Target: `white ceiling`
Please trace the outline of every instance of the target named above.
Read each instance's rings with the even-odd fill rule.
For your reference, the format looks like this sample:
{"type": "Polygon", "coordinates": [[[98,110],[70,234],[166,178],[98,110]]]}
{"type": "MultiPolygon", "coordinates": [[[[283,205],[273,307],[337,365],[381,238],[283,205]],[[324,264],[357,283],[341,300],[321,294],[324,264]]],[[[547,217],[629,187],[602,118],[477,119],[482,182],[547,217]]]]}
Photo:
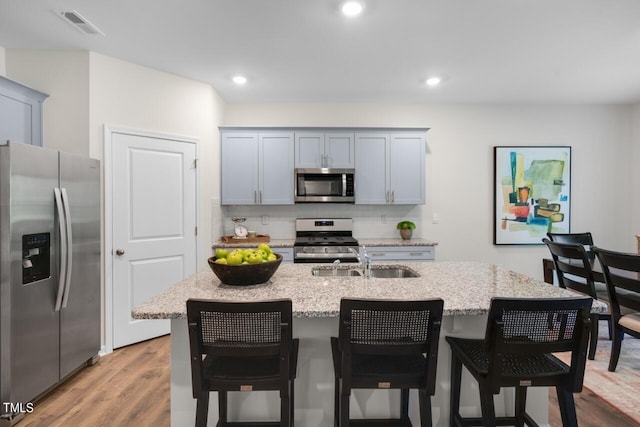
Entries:
{"type": "Polygon", "coordinates": [[[89,50],[211,84],[226,102],[338,102],[458,103],[640,103],[640,0],[365,0],[365,12],[355,20],[343,17],[339,12],[339,0],[0,0],[0,45],[8,49],[80,49],[89,50]],[[105,33],[104,37],[80,34],[52,11],[75,10],[105,33]],[[444,80],[438,88],[427,88],[423,82],[429,75],[440,75],[444,80]],[[234,85],[229,78],[238,72],[246,75],[250,82],[241,88],[234,85]]]}

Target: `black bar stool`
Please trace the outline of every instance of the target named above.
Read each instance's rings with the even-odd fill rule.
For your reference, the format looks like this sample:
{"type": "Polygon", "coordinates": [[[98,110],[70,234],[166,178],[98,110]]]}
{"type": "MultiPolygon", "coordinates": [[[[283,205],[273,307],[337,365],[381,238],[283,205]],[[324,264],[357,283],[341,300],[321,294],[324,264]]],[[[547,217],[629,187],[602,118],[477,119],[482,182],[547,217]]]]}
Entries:
{"type": "Polygon", "coordinates": [[[254,426],[265,425],[287,427],[293,426],[294,390],[294,379],[296,375],[299,339],[292,339],[292,300],[281,300],[254,302],[231,302],[189,299],[187,303],[187,311],[190,345],[193,396],[197,399],[195,427],[205,427],[207,422],[210,391],[218,391],[219,419],[217,426],[254,426]],[[276,390],[280,392],[281,405],[279,422],[227,422],[227,391],[254,391],[258,390],[276,390]]]}
{"type": "Polygon", "coordinates": [[[573,393],[582,390],[590,325],[591,298],[519,299],[494,298],[491,303],[486,329],[485,339],[470,339],[446,336],[452,351],[451,386],[451,406],[450,425],[455,426],[477,426],[490,427],[500,425],[539,426],[525,411],[527,388],[539,386],[556,386],[563,426],[577,426],[573,393]],[[462,418],[459,411],[462,368],[463,364],[478,382],[482,416],[462,418]],[[493,398],[504,387],[515,387],[515,416],[496,417],[493,398]],[[551,353],[571,351],[571,361],[569,366],[551,353]]]}
{"type": "Polygon", "coordinates": [[[335,376],[335,408],[334,425],[344,427],[353,424],[395,426],[412,426],[408,413],[409,389],[418,389],[421,426],[432,426],[431,398],[434,394],[438,345],[443,308],[443,299],[417,301],[342,299],[340,310],[339,337],[331,337],[331,343],[335,376]],[[352,389],[401,389],[400,419],[378,419],[350,420],[350,397],[352,389]]]}

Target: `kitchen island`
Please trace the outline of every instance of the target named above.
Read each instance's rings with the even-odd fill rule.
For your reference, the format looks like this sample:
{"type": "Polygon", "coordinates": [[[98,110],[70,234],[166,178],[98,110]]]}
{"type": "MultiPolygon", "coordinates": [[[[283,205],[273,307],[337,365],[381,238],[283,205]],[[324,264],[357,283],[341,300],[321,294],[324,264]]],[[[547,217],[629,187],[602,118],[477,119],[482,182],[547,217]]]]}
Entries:
{"type": "MultiPolygon", "coordinates": [[[[305,427],[333,426],[333,373],[329,337],[337,335],[340,298],[416,299],[443,298],[445,302],[438,361],[436,393],[432,400],[434,426],[449,427],[449,400],[450,350],[443,338],[448,335],[483,338],[491,298],[495,296],[538,298],[576,296],[570,292],[495,265],[471,262],[434,262],[430,263],[402,263],[418,273],[420,277],[391,279],[354,277],[312,277],[311,270],[316,264],[282,264],[268,283],[248,286],[223,285],[207,267],[138,307],[131,314],[138,319],[171,319],[171,426],[193,425],[195,417],[195,402],[191,394],[189,349],[186,319],[186,299],[195,298],[241,301],[288,298],[292,300],[294,319],[293,334],[300,339],[298,371],[295,387],[295,424],[305,427]]],[[[277,419],[279,415],[278,392],[233,393],[230,397],[229,419],[277,419]]],[[[384,417],[398,412],[399,394],[387,391],[355,390],[351,399],[352,417],[362,415],[384,417]]],[[[527,402],[530,412],[541,425],[548,424],[548,392],[542,388],[529,391],[527,402]]],[[[479,414],[479,402],[476,383],[465,372],[461,409],[465,415],[479,414]]],[[[497,415],[513,405],[513,394],[508,391],[495,398],[497,415]]],[[[209,425],[214,425],[217,418],[217,400],[211,397],[209,425]]],[[[413,419],[417,415],[416,394],[411,394],[410,406],[413,419]]],[[[594,301],[594,312],[604,312],[606,305],[594,301]]],[[[378,268],[391,264],[375,263],[378,268]]],[[[341,268],[355,268],[352,264],[341,268]]]]}

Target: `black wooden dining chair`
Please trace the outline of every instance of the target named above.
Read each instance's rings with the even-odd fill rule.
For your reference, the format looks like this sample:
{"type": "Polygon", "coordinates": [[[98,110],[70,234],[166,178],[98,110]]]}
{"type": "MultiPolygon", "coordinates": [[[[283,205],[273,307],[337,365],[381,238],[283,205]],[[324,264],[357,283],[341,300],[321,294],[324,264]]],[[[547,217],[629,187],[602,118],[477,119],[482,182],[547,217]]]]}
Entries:
{"type": "Polygon", "coordinates": [[[293,426],[294,382],[296,375],[299,340],[292,338],[292,300],[280,300],[253,302],[235,302],[189,299],[187,303],[187,312],[190,344],[193,397],[197,399],[195,427],[204,427],[207,423],[210,391],[218,391],[219,420],[217,426],[252,426],[265,425],[287,427],[293,426]],[[227,422],[227,392],[232,391],[255,391],[260,390],[275,390],[280,392],[280,422],[227,422]]]}
{"type": "Polygon", "coordinates": [[[343,299],[340,304],[339,337],[331,337],[331,343],[335,376],[335,405],[334,426],[346,427],[357,421],[350,419],[350,397],[352,389],[400,389],[400,419],[375,419],[357,420],[358,424],[389,426],[412,426],[408,413],[410,389],[418,389],[420,417],[420,426],[432,426],[431,399],[435,392],[435,384],[438,347],[443,308],[443,299],[412,301],[386,300],[343,299]]]}
{"type": "Polygon", "coordinates": [[[494,298],[491,302],[484,339],[471,339],[450,336],[446,337],[452,351],[450,417],[450,426],[479,426],[490,427],[498,425],[539,426],[525,410],[527,388],[539,386],[556,388],[563,426],[577,426],[577,422],[573,392],[581,392],[585,368],[592,298],[516,299],[494,298]],[[460,395],[463,365],[478,382],[482,417],[462,417],[460,413],[460,395]],[[496,417],[493,398],[504,387],[515,387],[515,412],[513,416],[496,417]],[[571,352],[570,364],[564,362],[553,354],[560,352],[571,352]]]}
{"type": "Polygon", "coordinates": [[[601,264],[610,296],[610,306],[613,322],[613,340],[608,370],[612,372],[616,370],[620,354],[623,337],[625,333],[640,339],[640,255],[612,251],[594,247],[593,250],[601,264]]]}
{"type": "MultiPolygon", "coordinates": [[[[563,243],[553,242],[548,239],[542,239],[551,253],[555,265],[555,269],[558,279],[558,283],[560,287],[570,289],[599,300],[608,303],[609,299],[606,288],[598,292],[596,288],[591,262],[583,245],[576,243],[563,243]]],[[[590,316],[592,320],[588,358],[592,361],[595,357],[599,330],[598,325],[600,320],[606,320],[608,323],[609,334],[612,338],[612,322],[611,311],[607,313],[594,313],[590,316]]]]}
{"type": "Polygon", "coordinates": [[[594,241],[590,232],[576,233],[557,233],[547,232],[548,239],[554,242],[568,244],[580,244],[586,247],[585,249],[588,251],[591,249],[586,249],[594,245],[594,241]]]}

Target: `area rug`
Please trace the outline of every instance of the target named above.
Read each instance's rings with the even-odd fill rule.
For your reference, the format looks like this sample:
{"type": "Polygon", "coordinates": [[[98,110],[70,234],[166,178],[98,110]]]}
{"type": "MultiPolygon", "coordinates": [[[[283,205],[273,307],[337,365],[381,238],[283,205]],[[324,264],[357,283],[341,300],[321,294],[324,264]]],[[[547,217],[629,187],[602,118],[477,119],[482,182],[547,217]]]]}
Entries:
{"type": "Polygon", "coordinates": [[[625,414],[640,424],[640,340],[626,335],[622,343],[621,355],[615,372],[608,372],[608,367],[610,355],[611,342],[608,338],[607,327],[605,323],[601,322],[595,360],[587,360],[584,381],[584,386],[625,414]]]}

